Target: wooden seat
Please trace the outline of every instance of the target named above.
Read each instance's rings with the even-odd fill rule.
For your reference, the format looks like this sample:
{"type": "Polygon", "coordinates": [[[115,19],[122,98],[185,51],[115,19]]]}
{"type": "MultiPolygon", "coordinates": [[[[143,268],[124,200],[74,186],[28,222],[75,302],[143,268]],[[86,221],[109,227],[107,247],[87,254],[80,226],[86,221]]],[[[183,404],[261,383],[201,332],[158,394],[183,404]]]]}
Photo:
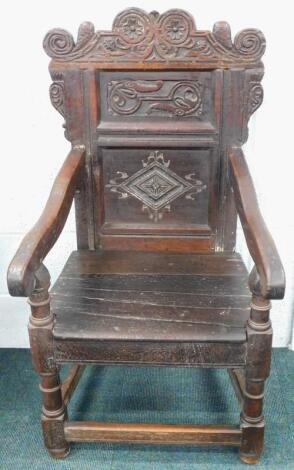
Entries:
{"type": "MultiPolygon", "coordinates": [[[[174,363],[186,365],[200,363],[199,353],[196,346],[200,343],[210,343],[210,347],[206,349],[207,362],[216,365],[217,357],[212,353],[216,343],[227,343],[227,349],[223,354],[219,351],[218,365],[224,364],[224,356],[231,354],[231,366],[237,366],[244,363],[245,357],[246,325],[250,310],[250,292],[248,286],[248,274],[239,254],[173,254],[108,251],[91,252],[87,251],[77,251],[72,253],[59,278],[51,291],[52,311],[55,317],[53,334],[57,352],[57,360],[111,362],[115,357],[118,362],[142,363],[153,362],[149,357],[155,347],[151,342],[165,343],[165,355],[161,343],[161,353],[157,359],[157,363],[174,363]],[[125,352],[125,346],[129,342],[133,343],[132,352],[125,352]],[[73,355],[72,345],[79,343],[77,355],[73,355]],[[117,342],[115,347],[109,348],[112,341],[117,342]],[[234,346],[230,343],[242,343],[234,346]],[[182,343],[187,343],[183,350],[182,343]],[[136,352],[140,352],[140,356],[136,356],[136,352]]],[[[203,363],[203,345],[201,351],[203,363]]]]}
{"type": "Polygon", "coordinates": [[[185,11],[172,9],[162,14],[132,8],[117,14],[111,31],[95,31],[91,22],[81,23],[76,41],[66,30],[57,28],[47,32],[43,45],[51,60],[49,69],[53,81],[50,87],[50,102],[64,118],[65,135],[71,144],[71,149],[56,179],[43,214],[22,242],[8,269],[8,285],[11,295],[28,297],[32,312],[29,328],[33,365],[40,377],[43,402],[41,419],[45,445],[53,457],[62,458],[68,455],[70,442],[79,441],[238,445],[243,462],[257,463],[263,449],[264,421],[262,412],[264,385],[270,371],[272,331],[269,316],[271,299],[283,299],[285,287],[284,271],[275,245],[259,210],[254,187],[242,148],[248,137],[248,119],[261,105],[263,97],[262,80],[264,69],[261,59],[265,50],[265,39],[261,31],[252,28],[241,31],[232,39],[229,24],[223,21],[216,22],[212,31],[198,31],[192,16],[185,11]],[[67,405],[84,367],[91,363],[211,367],[227,368],[241,406],[241,421],[235,425],[203,424],[188,425],[184,424],[73,422],[68,416],[67,405]],[[77,245],[49,295],[50,275],[44,264],[44,259],[62,232],[73,201],[75,205],[77,245]],[[240,220],[254,266],[249,276],[239,255],[235,253],[237,215],[240,220]],[[73,363],[69,375],[61,385],[58,366],[73,363]]]}

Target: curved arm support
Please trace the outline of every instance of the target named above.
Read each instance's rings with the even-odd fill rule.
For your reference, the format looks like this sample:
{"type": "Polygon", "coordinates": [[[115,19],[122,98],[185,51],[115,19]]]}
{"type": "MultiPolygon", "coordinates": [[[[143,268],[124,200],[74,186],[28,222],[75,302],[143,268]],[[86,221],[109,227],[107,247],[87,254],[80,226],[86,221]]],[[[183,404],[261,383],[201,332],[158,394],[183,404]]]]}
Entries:
{"type": "Polygon", "coordinates": [[[253,259],[255,266],[250,274],[249,283],[250,288],[253,294],[259,296],[269,299],[279,299],[283,298],[285,289],[285,279],[284,270],[274,242],[269,232],[259,209],[256,195],[253,183],[242,149],[237,147],[231,149],[229,153],[230,170],[236,205],[238,214],[240,218],[249,251],[253,259]]]}
{"type": "Polygon", "coordinates": [[[59,173],[56,178],[46,205],[41,216],[35,225],[22,241],[8,269],[7,279],[9,292],[13,296],[30,296],[38,282],[36,274],[42,264],[43,260],[57,240],[62,230],[67,219],[84,162],[85,150],[83,146],[75,146],[68,155],[59,173]]]}

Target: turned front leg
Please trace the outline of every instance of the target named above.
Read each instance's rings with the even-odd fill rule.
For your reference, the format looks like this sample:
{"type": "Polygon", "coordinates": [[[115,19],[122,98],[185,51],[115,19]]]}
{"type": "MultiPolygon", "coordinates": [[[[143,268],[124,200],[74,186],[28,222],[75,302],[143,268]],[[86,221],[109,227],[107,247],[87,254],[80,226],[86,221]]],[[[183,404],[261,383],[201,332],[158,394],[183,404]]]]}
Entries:
{"type": "Polygon", "coordinates": [[[269,319],[270,303],[268,300],[258,297],[253,297],[252,301],[250,317],[248,321],[247,328],[248,347],[245,374],[245,386],[241,416],[242,442],[241,441],[240,456],[241,460],[247,463],[257,463],[263,449],[264,433],[264,420],[262,412],[263,404],[265,380],[269,376],[271,356],[272,334],[271,323],[269,319]]]}
{"type": "Polygon", "coordinates": [[[64,422],[67,416],[67,411],[62,399],[61,386],[57,365],[55,364],[53,352],[53,338],[52,334],[53,324],[53,318],[50,308],[50,300],[48,291],[50,283],[50,278],[48,272],[43,265],[37,273],[35,288],[29,300],[32,314],[29,323],[29,332],[32,356],[32,360],[35,371],[39,374],[41,379],[40,388],[43,399],[43,403],[41,420],[42,424],[45,445],[53,457],[58,458],[65,457],[69,451],[69,446],[65,439],[64,432],[64,422]]]}

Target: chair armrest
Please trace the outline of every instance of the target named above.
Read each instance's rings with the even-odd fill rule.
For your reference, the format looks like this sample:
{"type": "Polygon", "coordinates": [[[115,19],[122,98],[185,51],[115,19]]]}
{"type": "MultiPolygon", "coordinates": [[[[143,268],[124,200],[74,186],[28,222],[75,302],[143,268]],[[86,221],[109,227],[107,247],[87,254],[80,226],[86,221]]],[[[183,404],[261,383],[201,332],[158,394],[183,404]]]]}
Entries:
{"type": "Polygon", "coordinates": [[[256,194],[251,176],[242,149],[238,148],[232,148],[229,153],[230,172],[237,210],[243,229],[249,251],[255,264],[249,279],[250,288],[254,295],[258,295],[268,299],[279,299],[283,298],[285,289],[285,276],[282,264],[274,242],[269,232],[259,209],[256,194]]]}
{"type": "Polygon", "coordinates": [[[12,296],[30,296],[35,286],[37,272],[41,266],[43,260],[57,240],[63,228],[69,213],[80,174],[83,167],[85,150],[83,146],[76,146],[71,150],[66,159],[54,182],[52,189],[45,207],[38,221],[22,241],[8,269],[7,278],[8,287],[9,291],[12,296]]]}

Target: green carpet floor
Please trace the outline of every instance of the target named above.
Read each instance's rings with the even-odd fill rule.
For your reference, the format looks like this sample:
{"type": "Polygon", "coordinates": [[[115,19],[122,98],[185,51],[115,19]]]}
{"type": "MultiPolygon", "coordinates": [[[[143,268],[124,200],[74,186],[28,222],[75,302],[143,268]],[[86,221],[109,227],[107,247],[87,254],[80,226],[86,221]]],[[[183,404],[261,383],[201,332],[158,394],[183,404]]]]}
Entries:
{"type": "MultiPolygon", "coordinates": [[[[63,461],[53,461],[43,447],[39,423],[40,407],[40,397],[38,387],[38,379],[31,367],[29,350],[0,349],[0,470],[52,469],[81,470],[95,469],[100,470],[153,470],[232,469],[247,468],[239,460],[237,448],[232,447],[210,446],[157,446],[118,444],[72,444],[70,455],[63,461]]],[[[104,367],[90,366],[85,371],[69,407],[70,419],[89,419],[117,421],[184,423],[237,423],[239,419],[239,408],[227,374],[222,370],[208,370],[177,368],[104,367]]],[[[272,375],[268,383],[265,403],[266,429],[265,448],[261,461],[255,468],[262,469],[294,469],[294,353],[284,349],[275,349],[273,355],[272,375]]]]}

